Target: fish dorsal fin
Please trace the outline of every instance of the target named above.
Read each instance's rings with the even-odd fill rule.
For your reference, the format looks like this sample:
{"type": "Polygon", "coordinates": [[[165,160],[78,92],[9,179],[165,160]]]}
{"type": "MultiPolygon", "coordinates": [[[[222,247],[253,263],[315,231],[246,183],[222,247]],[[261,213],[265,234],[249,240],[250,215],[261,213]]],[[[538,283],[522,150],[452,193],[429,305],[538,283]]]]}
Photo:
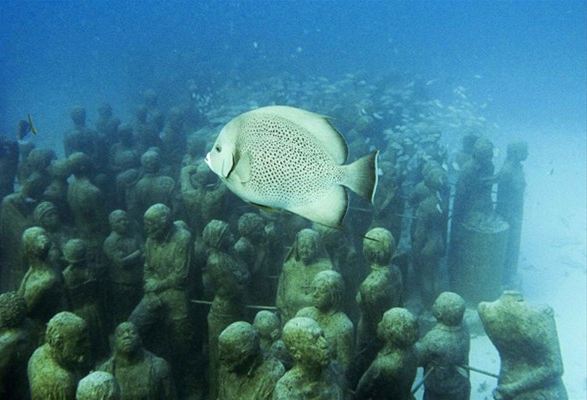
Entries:
{"type": "Polygon", "coordinates": [[[348,147],[344,138],[332,125],[327,117],[309,111],[287,106],[267,106],[253,111],[256,113],[273,114],[288,120],[306,130],[321,143],[323,148],[331,155],[337,164],[344,164],[348,155],[348,147]]]}

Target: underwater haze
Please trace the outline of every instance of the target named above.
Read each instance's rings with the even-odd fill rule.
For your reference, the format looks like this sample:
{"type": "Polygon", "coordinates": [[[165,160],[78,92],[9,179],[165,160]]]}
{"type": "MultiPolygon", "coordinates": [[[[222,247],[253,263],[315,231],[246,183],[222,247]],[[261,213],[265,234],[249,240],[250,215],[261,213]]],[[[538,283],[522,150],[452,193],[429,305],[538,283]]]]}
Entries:
{"type": "MultiPolygon", "coordinates": [[[[47,1],[3,0],[0,4],[0,135],[15,138],[17,123],[31,113],[39,134],[25,138],[40,147],[49,147],[62,157],[64,133],[71,128],[70,109],[78,104],[88,110],[88,125],[94,126],[99,105],[108,102],[122,121],[130,123],[146,89],[156,90],[162,111],[197,98],[216,135],[224,122],[249,109],[274,104],[285,104],[330,113],[333,98],[341,97],[340,115],[331,115],[342,132],[351,125],[348,108],[374,117],[377,129],[370,132],[365,145],[385,143],[386,117],[387,107],[377,89],[394,82],[413,89],[430,103],[430,112],[442,133],[442,141],[454,151],[465,133],[478,132],[491,139],[496,147],[494,162],[498,168],[503,164],[507,143],[520,139],[529,143],[529,156],[525,166],[527,184],[519,269],[526,298],[532,303],[545,303],[554,307],[565,371],[563,379],[571,400],[587,397],[587,8],[587,1],[376,1],[285,1],[47,1]],[[372,95],[369,101],[355,105],[347,81],[352,81],[372,95]]],[[[497,373],[500,359],[488,339],[476,338],[471,347],[471,365],[497,373]]],[[[491,378],[473,373],[471,399],[488,399],[497,382],[491,378]]]]}

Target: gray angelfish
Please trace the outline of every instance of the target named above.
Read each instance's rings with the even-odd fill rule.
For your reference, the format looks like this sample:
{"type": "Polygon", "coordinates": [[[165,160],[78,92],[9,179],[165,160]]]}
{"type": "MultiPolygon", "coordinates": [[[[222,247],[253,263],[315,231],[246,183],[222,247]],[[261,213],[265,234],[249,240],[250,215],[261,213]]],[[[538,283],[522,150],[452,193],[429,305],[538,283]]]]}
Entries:
{"type": "Polygon", "coordinates": [[[212,149],[206,156],[206,162],[213,172],[217,174],[230,190],[245,201],[260,206],[286,210],[322,224],[335,227],[340,226],[348,208],[348,197],[344,186],[372,202],[377,184],[377,150],[347,165],[343,165],[347,159],[348,149],[345,141],[341,134],[335,130],[326,117],[308,111],[286,106],[268,106],[244,113],[236,117],[223,127],[212,149]]]}

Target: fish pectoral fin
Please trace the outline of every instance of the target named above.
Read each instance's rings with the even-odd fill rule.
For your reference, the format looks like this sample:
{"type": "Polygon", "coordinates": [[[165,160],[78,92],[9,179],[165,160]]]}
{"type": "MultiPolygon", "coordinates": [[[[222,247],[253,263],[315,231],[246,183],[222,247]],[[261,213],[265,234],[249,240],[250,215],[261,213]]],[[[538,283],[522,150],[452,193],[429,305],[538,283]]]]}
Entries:
{"type": "Polygon", "coordinates": [[[315,222],[331,227],[337,227],[341,225],[348,208],[348,195],[343,186],[338,185],[334,185],[329,188],[316,195],[313,200],[304,202],[297,205],[290,206],[285,208],[287,210],[315,222]]]}
{"type": "Polygon", "coordinates": [[[251,179],[251,174],[250,159],[248,155],[244,154],[238,158],[232,174],[234,175],[234,179],[243,184],[248,183],[251,179]]]}

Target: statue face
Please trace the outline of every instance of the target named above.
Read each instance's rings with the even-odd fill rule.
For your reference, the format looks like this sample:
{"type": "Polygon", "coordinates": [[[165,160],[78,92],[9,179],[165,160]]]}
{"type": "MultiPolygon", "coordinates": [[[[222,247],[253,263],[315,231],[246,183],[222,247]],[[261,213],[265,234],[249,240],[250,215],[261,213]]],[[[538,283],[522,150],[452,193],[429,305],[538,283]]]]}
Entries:
{"type": "Polygon", "coordinates": [[[154,240],[162,240],[165,236],[167,232],[167,223],[161,218],[145,218],[144,222],[144,226],[145,232],[147,237],[154,240]]]}
{"type": "Polygon", "coordinates": [[[43,231],[37,235],[35,242],[35,253],[42,258],[48,254],[51,246],[51,242],[47,234],[43,231]]]}
{"type": "Polygon", "coordinates": [[[115,341],[114,345],[117,352],[124,354],[131,354],[137,351],[141,346],[141,340],[139,335],[136,329],[133,324],[127,323],[122,323],[116,328],[115,335],[115,341]]]}
{"type": "Polygon", "coordinates": [[[85,325],[81,325],[72,328],[63,333],[61,344],[57,350],[58,356],[61,362],[70,367],[74,368],[78,368],[82,366],[87,362],[90,352],[90,345],[88,333],[85,325]]]}
{"type": "Polygon", "coordinates": [[[298,239],[297,248],[298,255],[303,263],[307,264],[313,261],[316,255],[317,249],[317,244],[312,236],[301,235],[298,239]]]}
{"type": "Polygon", "coordinates": [[[314,365],[325,366],[329,364],[330,360],[330,355],[328,343],[321,328],[317,326],[307,329],[307,334],[300,344],[299,351],[299,356],[300,362],[314,365]]]}
{"type": "Polygon", "coordinates": [[[314,279],[312,286],[312,291],[313,305],[320,310],[324,311],[329,309],[332,305],[331,285],[328,280],[324,279],[314,279]]]}
{"type": "Polygon", "coordinates": [[[42,226],[49,230],[58,229],[60,226],[60,221],[59,216],[56,210],[50,210],[45,213],[40,221],[42,226]]]}
{"type": "Polygon", "coordinates": [[[128,218],[126,214],[119,214],[112,218],[111,225],[112,230],[117,233],[123,235],[127,233],[128,231],[129,222],[128,218]]]}

